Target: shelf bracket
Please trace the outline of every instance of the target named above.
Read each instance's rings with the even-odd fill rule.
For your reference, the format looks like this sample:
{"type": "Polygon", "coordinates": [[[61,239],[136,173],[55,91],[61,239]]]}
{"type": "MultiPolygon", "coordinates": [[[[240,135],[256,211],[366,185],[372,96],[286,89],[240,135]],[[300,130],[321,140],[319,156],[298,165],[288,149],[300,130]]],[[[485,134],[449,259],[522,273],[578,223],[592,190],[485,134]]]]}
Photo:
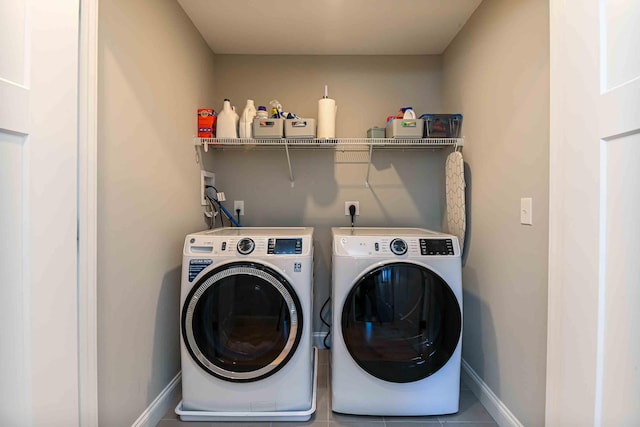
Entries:
{"type": "Polygon", "coordinates": [[[369,144],[369,155],[368,160],[367,173],[365,183],[365,187],[368,188],[369,188],[369,182],[370,170],[372,159],[373,144],[371,141],[369,144]]]}
{"type": "Polygon", "coordinates": [[[286,153],[288,166],[290,179],[291,188],[294,188],[295,184],[295,183],[292,171],[291,162],[290,158],[289,147],[286,139],[285,138],[284,143],[286,153]]]}
{"type": "Polygon", "coordinates": [[[196,164],[200,164],[202,159],[202,157],[201,146],[194,146],[195,152],[195,160],[196,164]]]}

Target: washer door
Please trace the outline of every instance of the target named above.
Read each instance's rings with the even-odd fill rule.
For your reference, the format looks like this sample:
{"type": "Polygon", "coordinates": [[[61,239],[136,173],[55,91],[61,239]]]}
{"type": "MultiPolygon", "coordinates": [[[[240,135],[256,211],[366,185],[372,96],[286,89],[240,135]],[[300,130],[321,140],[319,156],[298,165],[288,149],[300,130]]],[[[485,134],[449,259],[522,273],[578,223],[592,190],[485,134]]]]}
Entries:
{"type": "Polygon", "coordinates": [[[194,285],[184,303],[182,313],[182,334],[187,349],[195,361],[210,374],[225,380],[237,382],[256,381],[270,376],[283,367],[294,354],[302,334],[303,322],[300,302],[288,281],[276,271],[266,266],[254,263],[239,262],[221,266],[208,273],[194,285]]]}
{"type": "Polygon", "coordinates": [[[422,266],[409,263],[392,263],[370,270],[356,282],[349,293],[343,306],[341,328],[345,344],[352,357],[359,366],[374,377],[390,382],[405,383],[421,380],[431,375],[444,366],[454,353],[461,335],[461,312],[456,296],[444,280],[434,272],[422,266]]]}

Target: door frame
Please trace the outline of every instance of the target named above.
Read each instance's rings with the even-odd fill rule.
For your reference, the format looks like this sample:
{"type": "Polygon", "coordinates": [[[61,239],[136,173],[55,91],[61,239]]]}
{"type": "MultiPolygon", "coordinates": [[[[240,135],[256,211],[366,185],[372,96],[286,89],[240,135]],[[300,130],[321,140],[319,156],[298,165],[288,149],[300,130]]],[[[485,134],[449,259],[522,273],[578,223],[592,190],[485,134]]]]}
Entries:
{"type": "Polygon", "coordinates": [[[570,423],[601,426],[602,384],[602,350],[606,256],[603,202],[606,165],[602,145],[597,149],[594,141],[599,140],[597,110],[600,94],[594,88],[600,77],[594,69],[600,54],[600,45],[582,37],[586,20],[597,35],[599,21],[598,10],[605,5],[603,0],[585,2],[577,12],[578,0],[549,0],[550,40],[550,119],[549,258],[547,332],[546,403],[545,424],[551,426],[570,423]],[[576,195],[581,195],[582,215],[576,215],[576,195]],[[577,111],[582,115],[564,121],[566,113],[577,111]],[[586,106],[592,107],[593,116],[584,113],[586,106]],[[574,126],[581,119],[581,127],[574,126]]]}
{"type": "MultiPolygon", "coordinates": [[[[79,236],[78,247],[78,290],[79,350],[80,426],[98,426],[97,319],[97,187],[98,105],[98,22],[99,0],[80,0],[79,101],[78,219],[79,236]]],[[[552,48],[550,66],[550,93],[551,115],[550,140],[550,182],[558,182],[564,172],[558,168],[558,146],[562,141],[564,133],[562,126],[553,126],[554,107],[562,98],[562,87],[559,83],[563,81],[564,72],[560,63],[554,56],[553,46],[563,41],[560,18],[569,14],[568,6],[561,0],[549,0],[550,22],[550,44],[552,48]]],[[[550,217],[549,256],[562,255],[563,247],[562,235],[556,220],[564,214],[561,195],[552,185],[550,189],[549,206],[550,217]]],[[[557,275],[550,271],[548,283],[548,289],[561,287],[562,283],[557,275]]],[[[561,305],[549,304],[548,320],[563,310],[561,305]]],[[[553,343],[549,341],[547,350],[548,364],[559,363],[551,353],[553,343]]],[[[547,389],[561,379],[547,378],[547,389]]]]}
{"type": "Polygon", "coordinates": [[[98,24],[99,0],[80,0],[80,26],[79,54],[78,137],[78,321],[79,401],[80,409],[79,420],[82,427],[98,427],[97,304],[97,158],[98,136],[98,24]]]}

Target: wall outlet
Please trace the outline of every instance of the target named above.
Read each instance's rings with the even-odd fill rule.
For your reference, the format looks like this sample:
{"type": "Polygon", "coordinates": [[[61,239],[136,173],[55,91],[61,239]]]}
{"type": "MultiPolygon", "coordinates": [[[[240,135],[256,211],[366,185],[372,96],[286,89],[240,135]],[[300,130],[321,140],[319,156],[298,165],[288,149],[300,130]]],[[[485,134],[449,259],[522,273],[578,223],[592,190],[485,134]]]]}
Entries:
{"type": "Polygon", "coordinates": [[[200,180],[201,188],[200,192],[201,196],[201,205],[204,206],[209,205],[205,196],[205,190],[207,185],[215,186],[215,174],[211,172],[205,170],[201,170],[201,182],[200,180]]]}
{"type": "Polygon", "coordinates": [[[358,216],[360,212],[359,209],[359,201],[346,201],[345,204],[345,215],[350,216],[349,208],[351,205],[355,205],[356,209],[356,216],[358,216]]]}
{"type": "Polygon", "coordinates": [[[239,208],[240,212],[240,216],[242,216],[245,214],[244,211],[244,201],[242,200],[235,200],[234,203],[234,214],[236,213],[239,208]]]}

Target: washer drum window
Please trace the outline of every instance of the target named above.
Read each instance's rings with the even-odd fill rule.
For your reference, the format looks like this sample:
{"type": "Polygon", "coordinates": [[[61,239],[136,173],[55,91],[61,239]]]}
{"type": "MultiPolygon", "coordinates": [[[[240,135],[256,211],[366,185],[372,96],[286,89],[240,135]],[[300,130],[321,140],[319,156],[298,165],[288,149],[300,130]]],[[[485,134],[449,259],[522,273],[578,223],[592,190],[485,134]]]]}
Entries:
{"type": "Polygon", "coordinates": [[[228,381],[241,382],[257,381],[273,374],[283,367],[294,354],[302,334],[303,322],[300,302],[288,281],[276,271],[263,265],[243,262],[224,265],[209,272],[192,288],[184,303],[182,314],[182,333],[187,349],[193,358],[201,367],[214,376],[228,381]]]}

